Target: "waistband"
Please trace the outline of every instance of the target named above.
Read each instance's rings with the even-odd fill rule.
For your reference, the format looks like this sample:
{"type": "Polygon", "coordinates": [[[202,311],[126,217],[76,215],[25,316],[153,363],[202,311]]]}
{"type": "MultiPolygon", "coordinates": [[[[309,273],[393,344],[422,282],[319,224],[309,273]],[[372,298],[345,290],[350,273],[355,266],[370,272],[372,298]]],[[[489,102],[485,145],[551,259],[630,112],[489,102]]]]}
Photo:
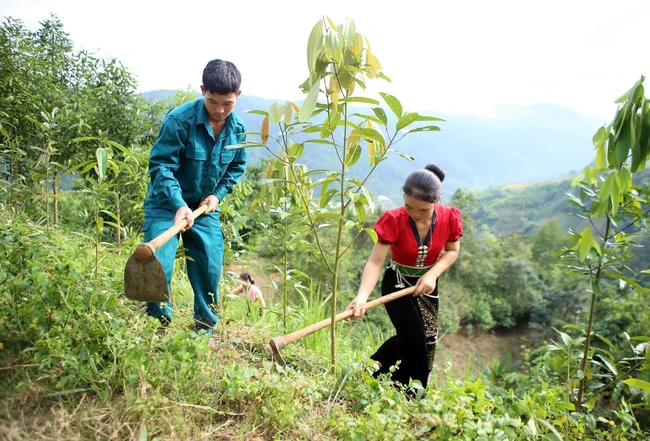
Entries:
{"type": "Polygon", "coordinates": [[[427,271],[433,267],[433,264],[426,267],[416,267],[404,265],[397,262],[391,259],[389,266],[394,270],[404,276],[415,277],[420,277],[424,275],[427,271]]]}

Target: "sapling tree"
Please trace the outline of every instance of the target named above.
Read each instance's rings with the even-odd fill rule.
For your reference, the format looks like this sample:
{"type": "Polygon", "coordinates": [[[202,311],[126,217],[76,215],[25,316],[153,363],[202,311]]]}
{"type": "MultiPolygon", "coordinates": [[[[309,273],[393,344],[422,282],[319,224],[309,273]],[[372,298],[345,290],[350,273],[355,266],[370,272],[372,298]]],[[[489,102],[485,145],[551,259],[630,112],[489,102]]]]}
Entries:
{"type": "Polygon", "coordinates": [[[586,327],[584,331],[584,345],[578,368],[570,383],[576,385],[575,398],[577,412],[582,412],[586,390],[585,383],[604,368],[627,388],[631,386],[650,392],[650,382],[630,377],[640,370],[650,371],[650,362],[642,362],[623,372],[616,372],[614,366],[616,362],[605,350],[596,352],[591,343],[595,333],[594,312],[604,281],[611,280],[642,294],[649,294],[650,290],[638,283],[638,274],[627,264],[637,248],[636,238],[647,233],[647,222],[650,211],[650,189],[639,182],[636,174],[645,168],[650,155],[650,104],[644,94],[643,76],[632,88],[617,100],[619,107],[611,123],[598,129],[593,138],[596,151],[594,164],[585,168],[574,180],[572,185],[577,187],[577,195],[570,195],[569,202],[578,208],[577,215],[590,223],[583,230],[570,232],[575,245],[564,252],[562,257],[571,272],[588,281],[589,307],[586,327]]]}
{"type": "MultiPolygon", "coordinates": [[[[382,100],[392,114],[390,119],[378,99],[356,93],[365,90],[367,78],[389,80],[383,73],[381,64],[372,51],[369,40],[356,30],[354,22],[348,19],[337,26],[329,17],[324,17],[315,24],[308,39],[307,54],[308,77],[300,87],[307,95],[300,108],[293,102],[275,102],[265,111],[255,111],[264,116],[259,140],[231,147],[264,147],[270,152],[275,163],[268,166],[284,173],[272,179],[281,185],[270,202],[277,207],[290,207],[291,214],[286,221],[293,224],[298,239],[306,230],[313,238],[313,245],[332,278],[331,315],[333,326],[337,311],[341,259],[362,233],[367,233],[376,241],[376,233],[365,225],[368,214],[374,210],[375,200],[366,183],[379,164],[393,154],[412,159],[393,148],[408,133],[438,131],[438,126],[415,123],[443,121],[438,118],[405,111],[397,98],[387,93],[380,93],[382,100]],[[303,155],[309,155],[311,149],[324,149],[336,165],[331,169],[309,170],[300,162],[303,155]],[[320,241],[326,229],[334,229],[335,244],[333,252],[328,252],[320,241]],[[366,156],[369,166],[364,172],[355,167],[362,156],[366,156]],[[288,198],[295,200],[295,204],[287,204],[288,198]]],[[[331,326],[331,346],[332,364],[336,369],[336,327],[331,326]]]]}
{"type": "Polygon", "coordinates": [[[73,140],[77,142],[89,142],[97,146],[94,160],[86,161],[70,169],[70,173],[79,173],[83,179],[77,181],[82,192],[90,193],[93,198],[95,233],[94,241],[95,245],[95,279],[99,280],[99,255],[104,225],[112,226],[116,231],[116,238],[118,246],[123,228],[119,214],[121,194],[123,189],[118,184],[119,175],[136,176],[138,168],[138,161],[128,149],[112,141],[106,139],[101,132],[99,137],[83,137],[73,140]],[[118,150],[126,157],[126,162],[112,158],[113,149],[118,150]],[[115,212],[104,209],[107,199],[112,199],[116,208],[115,212]],[[104,220],[104,215],[112,220],[104,220]],[[109,175],[109,170],[112,171],[112,179],[109,175]]]}

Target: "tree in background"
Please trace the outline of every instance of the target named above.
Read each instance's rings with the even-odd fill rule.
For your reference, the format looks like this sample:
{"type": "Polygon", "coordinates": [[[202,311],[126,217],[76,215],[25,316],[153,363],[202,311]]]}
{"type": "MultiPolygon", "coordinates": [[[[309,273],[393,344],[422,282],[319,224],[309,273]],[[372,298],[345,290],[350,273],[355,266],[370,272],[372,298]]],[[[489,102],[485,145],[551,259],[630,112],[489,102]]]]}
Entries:
{"type": "MultiPolygon", "coordinates": [[[[70,170],[95,159],[97,149],[108,143],[123,145],[135,154],[117,152],[122,164],[128,164],[115,181],[116,191],[105,196],[111,197],[118,226],[124,217],[131,226],[141,220],[138,214],[144,194],[146,173],[142,171],[146,163],[145,154],[153,141],[162,109],[161,104],[152,104],[135,93],[136,82],[132,74],[116,59],[101,59],[83,51],[73,52],[73,45],[58,18],[52,15],[37,31],[27,31],[20,21],[7,18],[0,29],[0,173],[4,200],[15,209],[23,209],[36,219],[44,216],[45,224],[59,226],[59,191],[63,176],[70,170]],[[74,142],[81,137],[91,142],[74,142]]],[[[120,229],[116,228],[115,240],[119,243],[120,229]]]]}

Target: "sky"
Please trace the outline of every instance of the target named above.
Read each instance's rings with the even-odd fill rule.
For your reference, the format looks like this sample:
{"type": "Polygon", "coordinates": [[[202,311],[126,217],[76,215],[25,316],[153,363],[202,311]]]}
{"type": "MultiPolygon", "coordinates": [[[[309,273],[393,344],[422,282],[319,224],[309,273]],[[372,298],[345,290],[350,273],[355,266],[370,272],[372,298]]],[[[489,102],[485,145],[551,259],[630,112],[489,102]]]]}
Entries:
{"type": "Polygon", "coordinates": [[[446,115],[471,115],[497,118],[506,108],[549,102],[609,122],[616,111],[615,99],[628,90],[642,75],[650,75],[647,39],[650,10],[650,0],[396,0],[329,0],[321,3],[311,0],[211,0],[155,1],[145,0],[1,0],[0,17],[20,18],[28,29],[36,29],[41,21],[56,13],[77,49],[89,50],[98,56],[118,58],[138,79],[138,91],[191,88],[199,91],[202,70],[209,59],[220,58],[234,62],[243,74],[242,93],[270,99],[293,100],[304,98],[298,87],[308,76],[306,56],[307,41],[312,28],[325,14],[338,24],[348,17],[354,21],[358,32],[365,34],[391,83],[371,79],[368,93],[387,92],[396,96],[408,111],[434,111],[446,115]]]}

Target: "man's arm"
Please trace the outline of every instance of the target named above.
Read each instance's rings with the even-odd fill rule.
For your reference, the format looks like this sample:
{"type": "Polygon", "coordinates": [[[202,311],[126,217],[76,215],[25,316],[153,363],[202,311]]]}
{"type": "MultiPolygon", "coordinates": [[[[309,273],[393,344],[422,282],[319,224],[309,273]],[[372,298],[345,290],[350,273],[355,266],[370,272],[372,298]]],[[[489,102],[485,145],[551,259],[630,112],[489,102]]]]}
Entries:
{"type": "Polygon", "coordinates": [[[187,139],[187,135],[186,131],[176,117],[168,115],[163,121],[158,138],[151,151],[149,162],[149,172],[151,179],[153,197],[161,204],[176,212],[179,209],[187,205],[182,197],[182,192],[179,184],[173,173],[177,172],[180,165],[180,158],[185,146],[187,139]]]}
{"type": "Polygon", "coordinates": [[[235,150],[235,156],[231,163],[228,166],[220,180],[217,184],[215,191],[212,194],[217,197],[220,203],[227,194],[232,193],[234,185],[239,181],[246,169],[247,163],[247,153],[245,148],[239,148],[235,150]]]}

